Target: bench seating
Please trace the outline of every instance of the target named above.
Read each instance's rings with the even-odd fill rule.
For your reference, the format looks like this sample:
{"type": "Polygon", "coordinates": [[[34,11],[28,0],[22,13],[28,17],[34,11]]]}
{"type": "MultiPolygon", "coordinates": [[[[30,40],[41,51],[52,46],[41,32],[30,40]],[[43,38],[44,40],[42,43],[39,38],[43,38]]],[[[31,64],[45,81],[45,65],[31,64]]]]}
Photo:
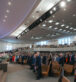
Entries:
{"type": "Polygon", "coordinates": [[[52,62],[52,71],[55,76],[59,76],[61,72],[61,68],[58,62],[52,62]]]}
{"type": "Polygon", "coordinates": [[[70,80],[64,76],[63,75],[62,82],[70,82],[70,80]]]}
{"type": "Polygon", "coordinates": [[[49,71],[50,67],[49,65],[44,65],[43,63],[42,68],[42,75],[44,76],[48,76],[49,71]]]}
{"type": "Polygon", "coordinates": [[[72,74],[74,67],[73,65],[65,64],[64,65],[64,70],[66,73],[67,74],[72,74]]]}

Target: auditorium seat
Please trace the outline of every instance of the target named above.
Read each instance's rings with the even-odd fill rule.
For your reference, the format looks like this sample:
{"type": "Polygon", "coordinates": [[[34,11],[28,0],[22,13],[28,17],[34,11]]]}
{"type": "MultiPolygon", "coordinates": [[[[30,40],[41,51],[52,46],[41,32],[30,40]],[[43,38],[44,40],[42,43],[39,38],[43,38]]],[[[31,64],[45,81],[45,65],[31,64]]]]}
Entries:
{"type": "Polygon", "coordinates": [[[70,80],[64,76],[63,75],[62,82],[70,82],[70,80]]]}
{"type": "Polygon", "coordinates": [[[66,73],[67,74],[72,74],[74,67],[73,65],[65,64],[64,65],[64,70],[66,73]]]}
{"type": "Polygon", "coordinates": [[[42,68],[42,75],[44,76],[48,76],[49,71],[50,67],[49,65],[44,65],[43,63],[42,68]]]}
{"type": "Polygon", "coordinates": [[[27,60],[26,59],[22,62],[25,64],[27,64],[27,60]]]}
{"type": "Polygon", "coordinates": [[[59,76],[61,72],[61,68],[59,64],[57,63],[59,62],[52,62],[52,69],[53,73],[55,76],[59,76]]]}

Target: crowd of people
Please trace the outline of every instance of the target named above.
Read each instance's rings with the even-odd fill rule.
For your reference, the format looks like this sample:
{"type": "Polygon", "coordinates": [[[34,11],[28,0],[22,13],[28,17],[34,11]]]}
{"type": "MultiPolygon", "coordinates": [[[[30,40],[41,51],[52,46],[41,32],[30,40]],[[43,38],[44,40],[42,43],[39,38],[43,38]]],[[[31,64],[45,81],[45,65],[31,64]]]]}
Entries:
{"type": "Polygon", "coordinates": [[[72,52],[67,52],[63,53],[59,52],[61,53],[55,53],[43,52],[39,53],[41,52],[37,52],[30,54],[32,53],[24,53],[26,52],[22,53],[16,52],[18,53],[14,53],[13,55],[13,53],[9,55],[9,60],[11,63],[15,63],[24,64],[24,61],[27,60],[27,64],[31,67],[29,68],[33,70],[33,72],[35,72],[37,76],[36,79],[40,79],[42,76],[42,70],[41,66],[42,64],[49,65],[50,63],[50,67],[49,74],[47,75],[52,76],[53,76],[52,70],[51,67],[51,63],[49,62],[55,61],[59,63],[62,68],[64,65],[65,64],[75,65],[76,61],[76,54],[72,52]]]}

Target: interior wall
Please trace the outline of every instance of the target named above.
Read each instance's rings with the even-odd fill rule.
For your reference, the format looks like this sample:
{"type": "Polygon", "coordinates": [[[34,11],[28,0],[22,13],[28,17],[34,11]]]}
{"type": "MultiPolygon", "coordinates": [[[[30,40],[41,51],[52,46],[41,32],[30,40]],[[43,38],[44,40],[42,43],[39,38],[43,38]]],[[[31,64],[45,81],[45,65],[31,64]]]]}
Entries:
{"type": "Polygon", "coordinates": [[[0,52],[7,51],[14,49],[20,48],[23,47],[27,47],[32,45],[30,44],[17,44],[5,42],[0,41],[0,52]]]}

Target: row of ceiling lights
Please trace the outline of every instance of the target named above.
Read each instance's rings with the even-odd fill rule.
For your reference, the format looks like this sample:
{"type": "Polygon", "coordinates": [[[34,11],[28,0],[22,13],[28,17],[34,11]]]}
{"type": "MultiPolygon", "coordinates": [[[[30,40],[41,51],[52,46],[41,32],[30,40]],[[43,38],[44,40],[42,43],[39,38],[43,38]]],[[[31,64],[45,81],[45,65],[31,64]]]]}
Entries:
{"type": "MultiPolygon", "coordinates": [[[[59,5],[61,6],[59,7],[65,7],[66,5],[66,1],[61,1],[59,5]]],[[[53,10],[50,11],[50,14],[54,14],[52,13],[56,12],[57,8],[56,10],[56,7],[54,7],[53,10]]],[[[20,38],[25,32],[24,30],[17,38],[20,38]]],[[[70,2],[72,0],[67,0],[67,2],[70,2]]],[[[41,22],[44,20],[40,19],[41,22]]],[[[31,16],[34,18],[36,16],[31,16]]],[[[53,21],[48,21],[51,23],[53,21]]],[[[43,26],[45,26],[44,24],[43,26]]],[[[56,22],[56,24],[57,24],[57,23],[56,22]]]]}
{"type": "MultiPolygon", "coordinates": [[[[74,30],[75,32],[76,29],[67,25],[63,24],[61,24],[58,22],[52,21],[54,20],[50,20],[47,22],[51,23],[55,23],[56,24],[53,24],[57,26],[53,29],[57,30],[58,28],[56,27],[60,25],[61,28],[58,30],[63,31],[61,30],[65,31],[67,31],[62,28],[63,27],[67,28],[65,29],[74,30]]],[[[42,27],[46,27],[48,25],[44,24],[43,23],[42,27]]],[[[47,27],[50,29],[54,27],[52,26],[47,27]]],[[[69,30],[68,32],[70,32],[69,30]]]]}
{"type": "MultiPolygon", "coordinates": [[[[10,10],[8,9],[7,8],[6,13],[4,16],[3,22],[6,22],[6,19],[9,17],[6,15],[10,13],[10,10]]],[[[9,0],[7,4],[9,5],[7,6],[9,6],[13,5],[12,4],[11,0],[10,2],[9,0]]]]}
{"type": "MultiPolygon", "coordinates": [[[[73,30],[75,31],[76,29],[72,27],[68,26],[64,25],[66,24],[61,24],[61,27],[66,27],[64,28],[69,29],[68,31],[67,30],[61,28],[58,30],[62,31],[63,30],[65,32],[67,32],[65,31],[70,32],[69,30],[73,30]]],[[[60,4],[61,7],[65,7],[66,6],[66,2],[64,1],[63,0],[60,4]]],[[[57,22],[52,21],[54,20],[50,20],[48,22],[51,23],[55,23],[55,25],[59,25],[61,23],[57,22]]],[[[50,11],[50,15],[51,13],[52,15],[53,11],[56,11],[56,7],[54,7],[53,10],[50,11]]],[[[46,27],[46,24],[44,24],[41,26],[46,27]]],[[[49,26],[49,28],[52,28],[54,26],[49,26]]],[[[59,28],[56,28],[58,27],[54,28],[56,30],[59,28]]],[[[67,0],[69,2],[72,0],[67,0]]],[[[46,21],[46,22],[47,22],[47,21],[46,21]]]]}

